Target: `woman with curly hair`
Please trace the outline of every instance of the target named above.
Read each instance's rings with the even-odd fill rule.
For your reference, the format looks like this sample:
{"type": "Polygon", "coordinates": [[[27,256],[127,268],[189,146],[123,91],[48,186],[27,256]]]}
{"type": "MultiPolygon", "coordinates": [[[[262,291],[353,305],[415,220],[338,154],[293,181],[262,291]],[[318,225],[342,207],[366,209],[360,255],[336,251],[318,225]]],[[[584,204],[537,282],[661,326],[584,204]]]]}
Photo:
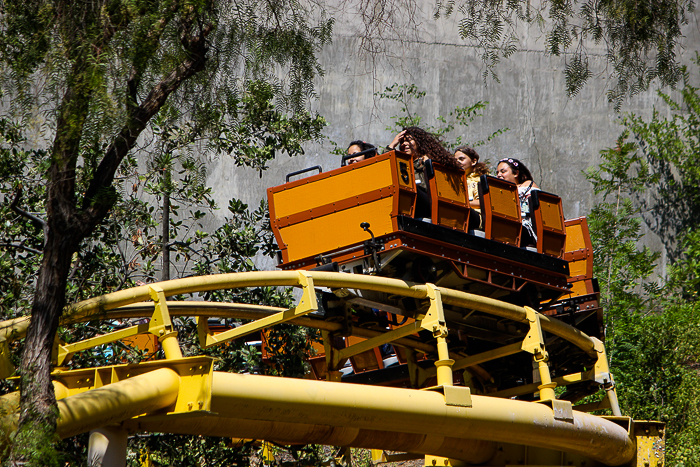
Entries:
{"type": "Polygon", "coordinates": [[[424,130],[418,127],[408,127],[394,137],[388,148],[390,150],[396,149],[407,154],[414,156],[415,160],[425,161],[427,158],[449,167],[457,168],[461,168],[456,162],[450,153],[447,151],[436,137],[424,130]]]}
{"type": "Polygon", "coordinates": [[[424,162],[429,159],[449,167],[461,169],[452,156],[442,145],[437,138],[421,128],[415,127],[408,127],[395,136],[393,140],[387,148],[391,150],[395,149],[413,156],[413,161],[416,175],[417,195],[417,199],[415,213],[415,217],[425,219],[430,218],[431,214],[431,203],[428,194],[428,181],[425,176],[424,171],[424,162]]]}

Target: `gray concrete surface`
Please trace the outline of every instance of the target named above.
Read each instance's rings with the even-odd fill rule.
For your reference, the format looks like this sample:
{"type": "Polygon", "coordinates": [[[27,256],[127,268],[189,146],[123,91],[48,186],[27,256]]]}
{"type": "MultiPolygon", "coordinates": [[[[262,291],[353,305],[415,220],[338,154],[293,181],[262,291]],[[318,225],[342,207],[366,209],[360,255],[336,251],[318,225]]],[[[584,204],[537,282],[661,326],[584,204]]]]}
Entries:
{"type": "MultiPolygon", "coordinates": [[[[542,189],[560,194],[564,201],[565,217],[570,218],[586,215],[596,201],[583,171],[598,163],[600,150],[613,146],[622,129],[619,123],[620,116],[607,101],[605,92],[612,84],[605,74],[606,65],[600,48],[590,57],[593,70],[599,71],[578,95],[570,99],[566,97],[563,71],[567,57],[551,57],[544,54],[541,34],[533,28],[520,30],[521,50],[495,67],[501,83],[483,78],[484,68],[477,49],[460,39],[456,26],[457,16],[435,21],[432,17],[431,2],[426,2],[425,10],[416,10],[411,27],[404,30],[377,29],[378,44],[385,50],[372,56],[362,51],[362,28],[350,5],[343,3],[338,12],[333,43],[321,51],[320,60],[327,74],[317,82],[318,99],[311,103],[311,108],[327,118],[326,141],[321,144],[308,144],[306,155],[295,158],[279,156],[271,169],[260,178],[253,171],[235,168],[227,159],[212,161],[209,180],[220,206],[225,206],[232,196],[254,204],[265,195],[265,188],[283,183],[285,174],[306,167],[319,164],[326,170],[339,166],[339,156],[329,155],[333,141],[344,148],[352,139],[361,139],[380,145],[387,145],[394,135],[385,129],[392,124],[391,117],[399,113],[398,103],[377,98],[374,94],[395,83],[414,83],[427,94],[414,109],[429,124],[435,124],[437,115],[446,115],[457,106],[467,106],[479,101],[489,101],[488,108],[466,129],[458,128],[448,139],[461,134],[469,141],[483,139],[497,129],[509,127],[507,133],[478,148],[478,152],[493,163],[503,156],[517,157],[527,164],[542,189]]],[[[623,103],[622,111],[648,116],[657,105],[665,109],[655,87],[623,103]]],[[[685,29],[684,48],[681,55],[685,63],[700,49],[700,15],[696,10],[685,29]]],[[[661,245],[652,235],[645,239],[645,243],[659,250],[661,245]]]]}

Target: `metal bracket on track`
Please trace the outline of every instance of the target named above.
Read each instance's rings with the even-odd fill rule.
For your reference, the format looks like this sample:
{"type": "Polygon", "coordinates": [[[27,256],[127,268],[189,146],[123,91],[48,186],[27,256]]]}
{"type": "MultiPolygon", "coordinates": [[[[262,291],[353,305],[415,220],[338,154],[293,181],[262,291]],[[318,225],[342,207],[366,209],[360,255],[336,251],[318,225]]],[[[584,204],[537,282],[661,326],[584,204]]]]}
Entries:
{"type": "Polygon", "coordinates": [[[446,337],[448,333],[448,329],[446,325],[446,321],[442,304],[441,296],[439,288],[432,284],[426,284],[427,293],[427,297],[430,301],[429,304],[429,308],[425,316],[420,321],[420,326],[424,329],[430,331],[433,335],[433,337],[446,337]]]}
{"type": "MultiPolygon", "coordinates": [[[[172,414],[184,414],[211,410],[211,391],[215,359],[210,357],[199,356],[178,359],[162,360],[132,364],[123,364],[103,367],[64,371],[59,370],[52,372],[51,378],[66,387],[67,396],[76,395],[93,389],[105,386],[162,368],[169,368],[173,370],[179,375],[180,381],[177,400],[174,406],[168,412],[172,414]]],[[[159,381],[153,381],[153,385],[157,385],[159,381]]]]}
{"type": "Polygon", "coordinates": [[[536,359],[540,356],[546,353],[545,348],[545,344],[540,321],[540,314],[535,310],[529,307],[525,307],[527,319],[529,326],[529,330],[522,343],[521,347],[523,351],[533,354],[536,359]]]}
{"type": "Polygon", "coordinates": [[[56,341],[58,346],[56,360],[57,366],[61,366],[71,358],[74,353],[102,345],[108,344],[130,337],[149,332],[150,323],[144,323],[122,329],[74,343],[66,344],[56,341]]]}
{"type": "Polygon", "coordinates": [[[160,338],[171,332],[172,332],[172,323],[168,309],[165,295],[163,289],[155,284],[149,285],[149,293],[154,303],[154,312],[150,320],[148,331],[160,338]]]}
{"type": "Polygon", "coordinates": [[[165,355],[166,359],[177,359],[182,358],[182,353],[177,340],[177,331],[174,330],[168,309],[166,298],[163,289],[155,284],[149,285],[149,293],[154,303],[154,312],[149,322],[148,331],[157,336],[165,355]]]}
{"type": "MultiPolygon", "coordinates": [[[[554,389],[558,384],[552,381],[548,363],[549,357],[545,348],[545,344],[540,319],[541,314],[528,306],[524,307],[530,328],[528,333],[522,343],[522,350],[532,354],[539,373],[541,384],[538,386],[540,401],[552,400],[556,400],[554,389]]],[[[552,403],[553,410],[556,403],[552,403]]]]}
{"type": "Polygon", "coordinates": [[[433,391],[442,393],[445,399],[445,405],[450,406],[471,408],[472,406],[471,391],[469,387],[460,386],[439,385],[439,386],[428,387],[420,390],[427,391],[433,391]]]}
{"type": "Polygon", "coordinates": [[[613,415],[618,416],[622,415],[620,409],[613,377],[612,373],[610,372],[604,344],[596,338],[592,337],[597,354],[597,358],[593,370],[594,374],[593,379],[602,386],[606,393],[613,415]]]}
{"type": "Polygon", "coordinates": [[[538,403],[546,405],[552,408],[555,420],[563,421],[573,423],[574,421],[572,404],[569,400],[553,399],[544,400],[536,401],[538,403]]]}

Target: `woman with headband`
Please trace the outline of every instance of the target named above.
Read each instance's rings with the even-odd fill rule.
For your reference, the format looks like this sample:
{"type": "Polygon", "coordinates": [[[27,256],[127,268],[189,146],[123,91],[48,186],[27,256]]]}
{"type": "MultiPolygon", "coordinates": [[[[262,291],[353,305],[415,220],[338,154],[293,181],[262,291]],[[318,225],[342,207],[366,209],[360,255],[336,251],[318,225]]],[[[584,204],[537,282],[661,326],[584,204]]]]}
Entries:
{"type": "Polygon", "coordinates": [[[504,158],[499,161],[497,167],[497,177],[501,179],[515,183],[518,187],[518,193],[520,201],[522,224],[524,228],[522,236],[521,245],[525,247],[531,247],[536,246],[537,241],[537,237],[532,224],[529,201],[532,191],[539,189],[527,167],[518,159],[510,158],[504,158]]]}

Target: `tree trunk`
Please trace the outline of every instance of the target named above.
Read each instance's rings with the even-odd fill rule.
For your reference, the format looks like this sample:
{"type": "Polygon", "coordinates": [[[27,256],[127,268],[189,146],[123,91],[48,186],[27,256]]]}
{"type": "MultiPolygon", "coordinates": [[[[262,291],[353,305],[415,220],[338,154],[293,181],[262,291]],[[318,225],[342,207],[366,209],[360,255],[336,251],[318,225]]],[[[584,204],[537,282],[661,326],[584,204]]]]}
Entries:
{"type": "Polygon", "coordinates": [[[20,369],[20,405],[21,409],[18,430],[12,445],[10,457],[10,465],[52,466],[59,462],[51,441],[56,432],[57,413],[55,395],[50,375],[52,349],[60,317],[66,301],[66,285],[72,256],[79,242],[78,232],[62,231],[50,227],[39,272],[30,324],[28,328],[20,369]]]}
{"type": "Polygon", "coordinates": [[[133,107],[128,120],[118,136],[114,138],[98,165],[83,197],[84,208],[78,209],[76,191],[76,168],[83,126],[89,110],[91,75],[81,67],[86,61],[74,60],[77,67],[61,104],[49,171],[44,254],[40,268],[32,310],[32,318],[27,332],[20,370],[20,414],[18,430],[12,442],[8,464],[35,467],[59,466],[59,459],[55,447],[58,412],[50,374],[52,349],[61,314],[66,304],[66,287],[73,254],[77,251],[81,241],[106,217],[113,204],[114,174],[152,117],[157,114],[171,93],[177,90],[184,81],[205,68],[207,47],[206,37],[215,27],[207,23],[186,45],[191,55],[162,79],[151,91],[141,104],[133,107]]]}

